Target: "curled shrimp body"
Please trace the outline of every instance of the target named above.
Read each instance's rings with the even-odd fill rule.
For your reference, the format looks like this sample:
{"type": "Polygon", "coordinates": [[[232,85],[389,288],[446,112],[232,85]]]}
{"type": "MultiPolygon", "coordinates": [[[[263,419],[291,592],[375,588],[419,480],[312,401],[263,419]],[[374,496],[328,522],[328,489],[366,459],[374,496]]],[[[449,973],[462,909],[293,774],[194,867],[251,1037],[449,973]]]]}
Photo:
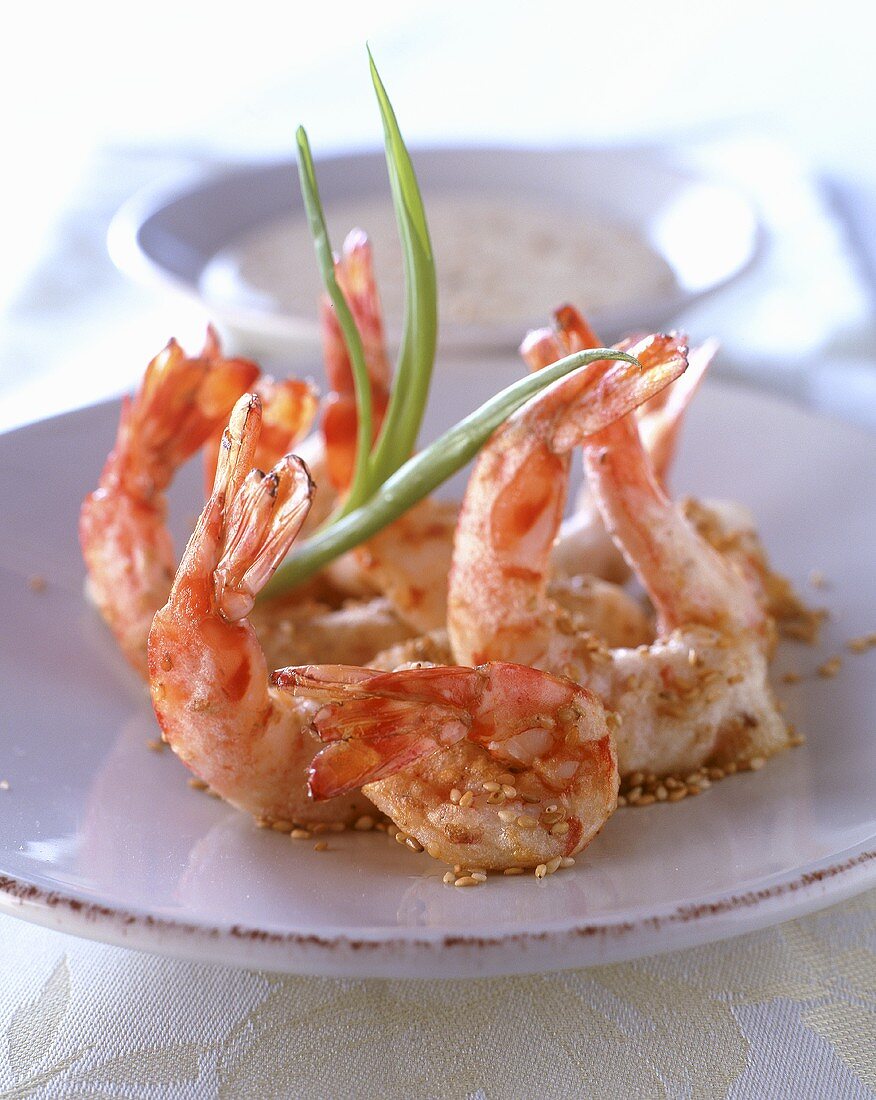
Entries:
{"type": "Polygon", "coordinates": [[[146,641],[153,614],[168,596],[176,562],[166,522],[166,490],[180,466],[202,446],[207,438],[226,420],[235,401],[258,376],[258,368],[247,360],[223,358],[211,329],[202,355],[191,358],[173,340],[151,361],[135,396],[124,400],[116,440],[100,476],[98,488],[86,497],[80,512],[79,533],[91,597],[114,634],[125,657],[142,675],[146,675],[146,641]]]}
{"type": "Polygon", "coordinates": [[[478,457],[466,491],[458,525],[450,585],[448,628],[455,658],[462,664],[478,664],[486,660],[511,660],[561,672],[571,639],[579,639],[579,630],[571,615],[549,596],[550,556],[563,513],[572,451],[585,437],[624,415],[684,371],[686,347],[675,337],[652,337],[633,348],[645,368],[640,371],[622,362],[607,368],[599,363],[577,372],[543,392],[498,429],[478,457]]]}
{"type": "MultiPolygon", "coordinates": [[[[456,660],[525,660],[552,673],[565,675],[594,690],[620,720],[616,734],[620,772],[684,773],[703,763],[769,755],[787,745],[787,734],[767,681],[767,654],[772,630],[762,605],[744,573],[710,546],[665,495],[653,471],[634,417],[624,416],[593,434],[578,411],[569,406],[556,431],[574,434],[582,444],[589,486],[606,526],[658,611],[657,638],[648,646],[612,649],[570,630],[544,596],[550,541],[556,530],[556,513],[539,518],[546,527],[536,547],[527,524],[502,508],[508,485],[505,469],[496,466],[490,453],[481,456],[463,509],[452,576],[449,627],[456,660]],[[495,595],[509,573],[515,586],[510,612],[503,621],[495,595]],[[517,566],[525,549],[529,568],[524,574],[517,566]]],[[[594,338],[579,315],[567,308],[558,314],[557,331],[540,335],[553,346],[554,357],[594,344],[594,338]]],[[[639,346],[634,350],[644,358],[661,350],[639,346]]]]}
{"type": "Polygon", "coordinates": [[[226,800],[263,821],[288,823],[348,819],[368,804],[362,795],[316,804],[307,795],[307,769],[320,744],[308,726],[315,707],[272,688],[262,647],[247,617],[258,593],[291,546],[308,511],[314,488],[303,461],[286,455],[267,475],[252,467],[261,422],[261,405],[257,395],[245,395],[235,406],[223,439],[214,489],[183,556],[166,605],[155,615],[150,633],[148,659],[152,703],[166,742],[193,772],[226,800]]]}
{"type": "MultiPolygon", "coordinates": [[[[573,514],[563,521],[552,555],[552,573],[555,579],[586,574],[620,585],[630,578],[630,569],[605,527],[598,507],[585,481],[579,491],[573,514]]],[[[684,416],[717,351],[717,342],[712,340],[688,352],[688,366],[683,375],[635,410],[641,440],[660,483],[665,489],[676,451],[684,416]]],[[[533,371],[547,365],[542,358],[552,354],[551,341],[544,341],[539,331],[528,336],[521,348],[523,357],[533,371]]],[[[617,346],[626,351],[634,345],[636,339],[628,338],[617,346]]]]}
{"type": "Polygon", "coordinates": [[[312,761],[310,784],[314,798],[332,797],[363,784],[369,799],[436,859],[483,868],[531,867],[576,854],[597,835],[616,805],[618,779],[613,741],[602,705],[592,693],[572,683],[523,666],[500,662],[473,668],[428,666],[383,673],[354,667],[281,669],[273,679],[293,697],[322,704],[313,719],[314,728],[328,744],[312,761]]]}
{"type": "MultiPolygon", "coordinates": [[[[80,540],[88,572],[88,588],[101,614],[112,629],[125,656],[143,677],[147,676],[146,645],[152,618],[168,597],[177,562],[167,524],[166,489],[181,466],[203,446],[205,470],[212,484],[221,432],[238,397],[252,387],[262,398],[265,425],[253,463],[266,469],[287,452],[309,426],[316,412],[316,395],[311,385],[294,379],[278,381],[260,375],[258,366],[248,360],[223,358],[216,333],[210,327],[202,354],[192,359],[173,341],[149,364],[134,398],[124,400],[116,442],[100,477],[98,489],[85,499],[80,514],[80,540]]],[[[266,624],[279,623],[279,614],[268,611],[261,616],[266,624]]]]}

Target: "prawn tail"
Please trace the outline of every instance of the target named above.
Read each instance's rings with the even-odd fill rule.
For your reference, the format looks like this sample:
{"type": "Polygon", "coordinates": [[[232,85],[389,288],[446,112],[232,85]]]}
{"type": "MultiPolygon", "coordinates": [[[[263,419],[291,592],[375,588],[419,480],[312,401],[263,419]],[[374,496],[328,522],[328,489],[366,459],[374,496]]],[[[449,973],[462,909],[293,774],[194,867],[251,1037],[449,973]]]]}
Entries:
{"type": "Polygon", "coordinates": [[[273,686],[322,705],[312,720],[312,728],[327,745],[312,761],[309,775],[311,793],[316,800],[332,797],[393,774],[467,736],[472,720],[469,711],[448,701],[441,695],[429,698],[422,688],[410,692],[410,679],[418,680],[417,673],[428,670],[408,670],[390,675],[346,666],[307,666],[280,670],[272,675],[273,686]]]}
{"type": "MultiPolygon", "coordinates": [[[[569,403],[553,435],[552,448],[559,453],[569,451],[649,401],[653,401],[687,370],[688,350],[686,336],[672,333],[651,335],[637,340],[624,341],[619,347],[638,358],[639,366],[627,362],[605,360],[586,367],[583,383],[577,397],[569,403]]],[[[598,338],[579,312],[567,304],[554,313],[554,326],[531,331],[521,344],[520,353],[530,370],[538,370],[571,353],[599,346],[598,338]]],[[[681,390],[675,404],[688,402],[684,395],[695,388],[694,384],[681,390]]],[[[698,366],[698,375],[706,368],[698,366]]]]}
{"type": "Polygon", "coordinates": [[[258,377],[260,369],[249,360],[221,358],[215,334],[208,334],[204,352],[198,357],[188,357],[176,341],[172,340],[149,364],[123,424],[126,443],[150,470],[159,488],[163,488],[180,466],[199,449],[227,418],[235,402],[258,377]]]}
{"type": "Polygon", "coordinates": [[[211,504],[218,505],[222,516],[222,528],[218,535],[218,559],[214,573],[215,595],[219,609],[228,621],[237,621],[251,610],[256,596],[289,551],[308,513],[315,489],[305,463],[295,455],[285,455],[268,474],[251,467],[261,424],[261,403],[255,394],[247,394],[237,402],[223,437],[211,504]]]}
{"type": "Polygon", "coordinates": [[[680,334],[654,334],[633,345],[629,350],[638,360],[638,366],[622,361],[600,364],[592,382],[569,407],[558,427],[553,445],[560,452],[571,449],[583,443],[589,437],[608,427],[654,397],[683,374],[687,367],[687,338],[680,334]]]}
{"type": "MultiPolygon", "coordinates": [[[[336,277],[351,312],[362,343],[362,348],[371,391],[373,429],[376,440],[388,406],[391,370],[386,348],[380,300],[375,277],[371,244],[366,234],[361,229],[353,229],[345,239],[341,255],[335,261],[336,277]]],[[[331,393],[323,404],[321,429],[325,444],[328,476],[337,490],[344,491],[352,479],[356,456],[358,421],[353,372],[340,324],[330,299],[324,295],[320,302],[320,320],[325,370],[331,393]]]]}
{"type": "MultiPolygon", "coordinates": [[[[261,469],[269,469],[301,440],[313,424],[318,408],[318,393],[310,382],[292,378],[276,380],[268,376],[262,376],[253,382],[247,382],[258,396],[262,405],[261,433],[251,463],[261,469]]],[[[226,414],[211,434],[203,453],[205,495],[209,496],[215,480],[222,429],[233,404],[247,386],[238,389],[226,406],[226,414]]]]}
{"type": "Polygon", "coordinates": [[[330,743],[312,760],[309,772],[309,785],[314,799],[328,798],[393,775],[465,736],[468,728],[462,716],[451,707],[415,700],[383,699],[372,695],[323,706],[314,717],[312,727],[321,739],[330,743]]]}
{"type": "Polygon", "coordinates": [[[689,351],[687,370],[675,381],[660,392],[657,396],[641,406],[638,411],[640,434],[644,445],[649,454],[654,471],[661,485],[665,486],[675,456],[684,416],[718,350],[718,341],[711,339],[689,351]]]}
{"type": "MultiPolygon", "coordinates": [[[[340,257],[336,258],[335,269],[338,282],[352,313],[362,341],[366,365],[373,391],[388,390],[391,371],[386,349],[380,299],[374,271],[372,246],[366,233],[360,229],[353,229],[345,239],[340,257]]],[[[331,388],[338,393],[353,393],[353,378],[344,340],[333,309],[325,297],[321,304],[321,317],[326,373],[331,388]]]]}

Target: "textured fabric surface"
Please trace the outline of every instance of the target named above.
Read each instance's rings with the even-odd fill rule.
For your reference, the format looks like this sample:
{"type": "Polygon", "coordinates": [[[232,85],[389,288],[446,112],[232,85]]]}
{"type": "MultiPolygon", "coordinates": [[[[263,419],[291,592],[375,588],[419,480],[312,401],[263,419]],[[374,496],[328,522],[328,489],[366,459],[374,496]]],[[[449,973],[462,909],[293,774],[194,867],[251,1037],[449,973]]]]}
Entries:
{"type": "Polygon", "coordinates": [[[297,978],[193,964],[82,941],[5,917],[0,919],[0,1098],[179,1097],[484,1098],[575,1097],[784,1098],[876,1097],[876,891],[817,914],[727,942],[631,963],[538,976],[443,982],[297,978]]]}

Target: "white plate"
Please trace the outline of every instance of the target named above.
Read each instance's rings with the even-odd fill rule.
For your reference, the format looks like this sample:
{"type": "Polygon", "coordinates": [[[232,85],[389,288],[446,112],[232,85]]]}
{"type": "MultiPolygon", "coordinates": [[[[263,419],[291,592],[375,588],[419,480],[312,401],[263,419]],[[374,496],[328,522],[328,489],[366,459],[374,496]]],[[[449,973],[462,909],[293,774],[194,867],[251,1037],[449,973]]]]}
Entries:
{"type": "MultiPolygon", "coordinates": [[[[0,791],[0,904],[4,910],[73,933],[170,954],[285,971],[340,975],[449,976],[522,972],[602,963],[705,942],[774,923],[850,896],[876,881],[874,682],[876,649],[857,657],[845,652],[839,675],[782,688],[791,717],[810,740],[757,772],[734,777],[681,804],[619,811],[573,869],[548,878],[497,878],[472,891],[442,885],[443,867],[376,834],[333,836],[328,853],[256,828],[246,816],[186,787],[186,772],[170,753],[155,755],[145,745],[157,732],[143,687],[127,670],[103,627],[82,597],[83,572],[75,534],[79,501],[94,481],[113,434],[118,406],[110,403],[30,426],[0,438],[0,592],[5,624],[0,639],[0,776],[10,787],[0,791]],[[35,574],[47,578],[46,591],[32,592],[27,580],[35,574]]],[[[874,438],[754,393],[711,384],[694,403],[676,485],[699,495],[736,496],[753,506],[776,563],[804,586],[810,569],[820,568],[832,584],[821,596],[834,612],[822,647],[783,646],[777,666],[808,673],[852,636],[876,629],[872,545],[876,516],[874,438]]],[[[184,526],[196,506],[197,469],[177,489],[174,506],[184,526]]]]}
{"type": "MultiPolygon", "coordinates": [[[[439,281],[446,280],[441,337],[443,349],[511,348],[565,296],[582,303],[598,330],[611,337],[633,328],[658,329],[692,301],[720,287],[743,271],[756,255],[760,232],[752,206],[733,188],[677,166],[651,149],[549,150],[452,148],[415,150],[414,161],[432,220],[439,281]],[[536,284],[557,252],[556,236],[578,241],[570,270],[554,271],[555,288],[536,284]],[[511,307],[496,286],[503,270],[514,271],[513,288],[526,299],[511,307]],[[499,323],[465,319],[474,296],[491,318],[511,310],[499,323]],[[547,223],[530,235],[514,233],[527,209],[547,223]],[[497,219],[477,244],[481,221],[472,203],[484,204],[484,223],[497,219]],[[524,281],[515,276],[522,267],[531,273],[524,281]],[[658,271],[639,249],[652,253],[658,271]],[[454,237],[466,239],[461,250],[453,244],[454,237]],[[605,234],[621,233],[613,246],[605,234]],[[477,294],[460,289],[471,281],[477,294]]],[[[301,360],[318,346],[315,302],[321,286],[303,218],[296,168],[292,161],[219,170],[134,196],[115,217],[109,235],[110,252],[118,266],[131,276],[180,290],[208,309],[238,351],[301,360]],[[258,260],[241,260],[240,247],[256,235],[258,260]],[[296,220],[301,230],[292,242],[288,222],[296,220]]],[[[376,236],[377,271],[389,305],[390,335],[397,329],[402,311],[392,308],[401,257],[391,224],[389,188],[382,151],[331,157],[319,161],[318,174],[336,249],[355,222],[376,236]]]]}

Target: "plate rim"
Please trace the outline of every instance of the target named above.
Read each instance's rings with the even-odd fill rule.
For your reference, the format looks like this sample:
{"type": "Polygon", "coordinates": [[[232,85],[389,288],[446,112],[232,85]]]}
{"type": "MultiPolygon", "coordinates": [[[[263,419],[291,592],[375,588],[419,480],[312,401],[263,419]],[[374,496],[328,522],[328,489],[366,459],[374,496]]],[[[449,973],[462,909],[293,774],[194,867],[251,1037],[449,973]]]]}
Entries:
{"type": "Polygon", "coordinates": [[[717,891],[681,905],[666,904],[639,918],[577,922],[537,931],[529,929],[489,937],[453,930],[424,935],[416,928],[377,930],[368,935],[322,934],[314,930],[281,932],[241,924],[211,925],[88,900],[74,891],[51,890],[15,876],[0,874],[0,912],[85,939],[196,961],[263,969],[278,973],[339,977],[438,978],[453,979],[470,975],[473,961],[481,977],[589,967],[644,958],[721,941],[791,920],[855,897],[876,885],[876,836],[870,836],[856,845],[794,869],[758,880],[743,891],[717,891]],[[572,956],[560,964],[541,966],[542,956],[553,956],[565,945],[572,956]]]}
{"type": "MultiPolygon", "coordinates": [[[[111,260],[121,273],[140,285],[171,291],[203,309],[245,339],[279,341],[309,349],[319,343],[319,329],[315,318],[285,313],[271,313],[253,307],[212,302],[203,295],[197,285],[166,266],[141,243],[141,233],[148,222],[162,215],[180,200],[188,199],[225,179],[257,175],[287,167],[293,175],[296,163],[293,158],[277,156],[248,162],[232,162],[188,168],[137,189],[115,212],[106,231],[106,245],[111,260]]],[[[752,247],[743,262],[708,286],[692,291],[677,286],[638,305],[640,312],[673,314],[692,306],[741,279],[761,259],[769,234],[754,199],[732,181],[683,161],[680,147],[667,144],[581,145],[514,145],[506,143],[462,145],[436,142],[412,143],[411,156],[526,156],[535,159],[553,156],[633,156],[678,179],[719,188],[746,207],[752,222],[752,247]]],[[[443,348],[456,353],[504,350],[518,341],[525,320],[511,332],[477,325],[444,324],[442,331],[443,348]]],[[[316,158],[316,165],[383,157],[382,148],[374,144],[351,149],[335,150],[316,158]]],[[[614,329],[613,314],[622,312],[622,307],[612,307],[600,321],[603,328],[614,329]]]]}

